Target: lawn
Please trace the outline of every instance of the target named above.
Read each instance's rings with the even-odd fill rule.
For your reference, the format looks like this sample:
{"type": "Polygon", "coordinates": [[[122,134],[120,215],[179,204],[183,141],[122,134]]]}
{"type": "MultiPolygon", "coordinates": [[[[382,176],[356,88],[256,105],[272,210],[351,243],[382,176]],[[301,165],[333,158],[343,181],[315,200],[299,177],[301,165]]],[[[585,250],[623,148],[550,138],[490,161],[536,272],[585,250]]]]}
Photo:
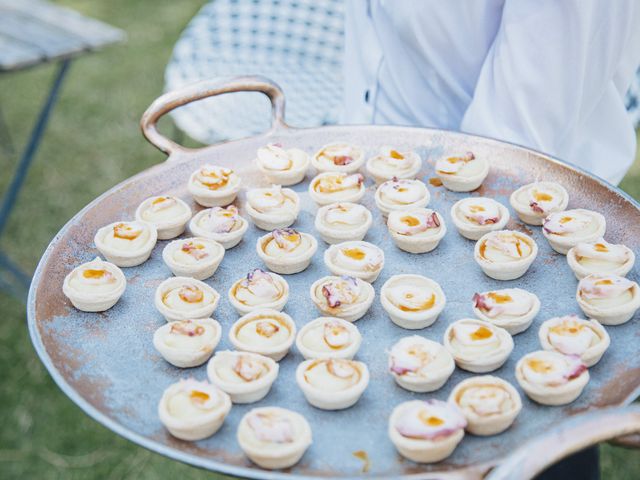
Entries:
{"type": "MultiPolygon", "coordinates": [[[[39,257],[51,238],[68,219],[93,198],[118,182],[164,159],[163,155],[149,145],[139,133],[138,123],[141,113],[162,92],[164,68],[179,33],[202,4],[203,0],[65,0],[58,2],[127,30],[128,43],[77,60],[73,65],[34,166],[30,173],[6,234],[0,241],[0,245],[27,270],[33,270],[39,257]]],[[[3,373],[0,388],[0,478],[85,479],[223,478],[169,460],[140,448],[113,434],[87,417],[57,389],[35,355],[26,333],[24,305],[0,292],[0,369],[3,373]]],[[[0,102],[2,113],[9,124],[12,141],[17,150],[23,145],[37,110],[54,72],[51,66],[0,77],[0,102]]],[[[606,446],[602,450],[603,479],[640,478],[640,453],[606,446]]],[[[627,191],[640,199],[640,161],[621,185],[627,191]]],[[[0,151],[2,170],[7,171],[15,165],[15,157],[0,151]]],[[[6,188],[10,175],[0,176],[0,193],[6,188]]]]}

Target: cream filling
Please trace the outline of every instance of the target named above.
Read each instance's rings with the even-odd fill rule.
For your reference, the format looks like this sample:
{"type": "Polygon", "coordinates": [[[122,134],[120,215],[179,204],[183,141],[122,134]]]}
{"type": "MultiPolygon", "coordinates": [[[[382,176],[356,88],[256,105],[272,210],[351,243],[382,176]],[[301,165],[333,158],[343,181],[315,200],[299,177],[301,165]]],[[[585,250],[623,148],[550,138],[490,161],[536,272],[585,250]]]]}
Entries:
{"type": "Polygon", "coordinates": [[[565,316],[551,319],[544,323],[548,325],[547,339],[552,346],[558,351],[567,355],[576,355],[580,356],[590,348],[594,346],[601,341],[600,337],[591,327],[588,321],[579,318],[575,316],[565,316]]]}
{"type": "Polygon", "coordinates": [[[565,194],[557,184],[552,182],[545,182],[543,183],[534,183],[519,191],[515,198],[516,202],[523,206],[527,206],[532,213],[539,215],[546,215],[550,212],[558,210],[562,205],[565,199],[565,194]]]}
{"type": "Polygon", "coordinates": [[[387,223],[389,229],[397,234],[415,237],[426,237],[436,235],[441,231],[442,226],[442,222],[437,213],[429,209],[417,209],[415,210],[404,210],[392,211],[389,215],[387,223]]]}
{"type": "Polygon", "coordinates": [[[162,301],[164,305],[173,310],[185,312],[195,311],[215,302],[215,295],[210,291],[202,289],[195,285],[186,284],[163,292],[162,297],[162,301]]]}
{"type": "Polygon", "coordinates": [[[248,204],[260,213],[272,215],[279,215],[290,216],[295,212],[298,202],[297,195],[292,189],[284,189],[278,185],[269,188],[256,189],[250,190],[247,194],[247,200],[248,204]]]}
{"type": "Polygon", "coordinates": [[[405,179],[401,180],[395,180],[386,181],[379,188],[379,195],[380,201],[384,204],[403,206],[408,206],[417,203],[424,199],[428,192],[426,186],[418,180],[405,179]]]}
{"type": "Polygon", "coordinates": [[[223,398],[218,392],[216,388],[204,382],[200,382],[191,379],[180,381],[176,390],[167,400],[167,410],[170,415],[175,418],[187,422],[194,423],[203,418],[208,416],[223,405],[223,398]]]}
{"type": "Polygon", "coordinates": [[[325,392],[337,392],[344,391],[358,384],[361,380],[362,374],[359,368],[355,362],[349,360],[339,359],[330,359],[326,360],[316,360],[309,365],[304,373],[304,379],[310,385],[325,392]]]}
{"type": "Polygon", "coordinates": [[[376,271],[382,265],[383,257],[381,250],[374,246],[360,242],[362,243],[352,244],[338,248],[333,260],[335,265],[342,268],[353,271],[363,271],[361,272],[376,271]]]}
{"type": "Polygon", "coordinates": [[[316,160],[321,167],[328,169],[334,168],[337,166],[347,166],[359,161],[362,156],[361,150],[357,147],[344,143],[326,145],[316,156],[316,160]]]}
{"type": "Polygon", "coordinates": [[[353,342],[353,336],[350,330],[340,322],[335,320],[325,320],[327,321],[317,323],[311,328],[307,329],[301,339],[302,345],[311,351],[324,353],[333,352],[338,352],[343,350],[350,346],[353,342]]]}
{"type": "Polygon", "coordinates": [[[331,312],[338,313],[353,306],[363,302],[367,299],[366,292],[362,286],[362,282],[352,277],[344,276],[345,277],[335,278],[318,286],[316,292],[316,298],[325,298],[325,308],[331,312]]]}
{"type": "Polygon", "coordinates": [[[486,260],[496,263],[507,263],[521,260],[530,256],[533,251],[532,245],[525,239],[514,232],[495,232],[487,237],[484,242],[480,245],[480,256],[486,260]]]}
{"type": "Polygon", "coordinates": [[[140,214],[142,219],[151,223],[160,223],[169,222],[185,214],[186,212],[184,205],[177,201],[175,197],[167,196],[158,196],[151,199],[150,204],[140,214]]]}
{"type": "Polygon", "coordinates": [[[286,343],[291,336],[291,332],[288,325],[277,318],[266,316],[259,316],[241,325],[237,328],[235,333],[237,340],[243,344],[256,348],[272,348],[286,343]]]}
{"type": "Polygon", "coordinates": [[[217,375],[222,381],[233,384],[247,384],[258,380],[265,377],[270,371],[270,366],[265,362],[252,356],[237,352],[229,352],[225,355],[218,354],[215,358],[215,371],[217,375]]]}
{"type": "Polygon", "coordinates": [[[586,210],[568,210],[561,212],[553,213],[546,218],[543,223],[543,227],[546,232],[551,235],[561,236],[565,238],[579,238],[594,234],[600,227],[598,220],[592,213],[586,210]]]}
{"type": "Polygon", "coordinates": [[[441,438],[445,438],[464,428],[467,423],[465,419],[457,408],[445,402],[437,400],[428,400],[426,401],[414,401],[408,402],[397,417],[393,426],[399,434],[406,438],[418,440],[433,440],[441,438]]]}
{"type": "Polygon", "coordinates": [[[210,209],[206,214],[201,216],[198,220],[197,226],[208,232],[219,234],[229,233],[237,230],[241,228],[243,224],[243,220],[239,215],[236,207],[232,205],[225,208],[221,207],[215,207],[210,209]]]}
{"type": "Polygon", "coordinates": [[[362,189],[362,185],[364,181],[364,177],[358,173],[349,175],[344,173],[328,173],[317,176],[312,183],[312,188],[314,192],[325,197],[331,201],[338,202],[347,197],[349,197],[362,189]]]}
{"type": "Polygon", "coordinates": [[[197,320],[183,320],[170,323],[167,332],[161,337],[163,344],[170,348],[190,352],[197,352],[209,349],[216,336],[217,330],[214,325],[207,322],[200,322],[197,320]]]}
{"type": "Polygon", "coordinates": [[[367,209],[362,205],[350,203],[339,203],[330,206],[321,212],[321,220],[324,225],[334,230],[348,231],[361,226],[365,224],[367,220],[367,209]]]}
{"type": "Polygon", "coordinates": [[[302,168],[305,164],[307,160],[307,154],[303,151],[299,149],[286,149],[274,144],[270,144],[257,150],[257,158],[259,163],[264,169],[276,172],[285,172],[302,168]]]}
{"type": "Polygon", "coordinates": [[[587,369],[579,358],[574,356],[569,356],[554,352],[540,351],[525,356],[521,365],[521,374],[528,382],[535,385],[552,387],[563,385],[582,374],[587,369]]]}
{"type": "Polygon", "coordinates": [[[427,284],[419,282],[413,284],[396,284],[387,289],[385,293],[389,301],[397,308],[403,312],[410,313],[414,313],[427,311],[433,308],[437,301],[437,296],[436,291],[427,284]]]}
{"type": "Polygon", "coordinates": [[[192,176],[192,183],[196,186],[214,192],[218,192],[235,188],[239,182],[239,177],[230,169],[213,165],[204,165],[192,176]]]}
{"type": "Polygon", "coordinates": [[[477,385],[471,385],[458,393],[456,400],[456,404],[465,412],[481,417],[487,417],[498,416],[510,413],[516,409],[517,405],[510,393],[500,385],[496,384],[479,384],[477,385]]]}
{"type": "Polygon", "coordinates": [[[484,161],[477,159],[473,153],[467,152],[468,153],[458,156],[445,157],[438,160],[435,165],[436,173],[448,176],[473,177],[482,173],[484,168],[484,161]]]}
{"type": "Polygon", "coordinates": [[[173,252],[171,256],[172,259],[176,264],[188,266],[195,266],[201,263],[206,263],[219,254],[219,247],[215,244],[203,240],[185,239],[179,245],[173,252]]]}
{"type": "Polygon", "coordinates": [[[262,305],[274,302],[282,298],[284,294],[284,290],[283,285],[279,282],[269,273],[259,269],[255,269],[247,275],[247,277],[235,285],[232,294],[237,301],[248,306],[255,306],[262,305]]]}
{"type": "Polygon", "coordinates": [[[613,245],[601,239],[592,243],[579,243],[574,249],[573,255],[578,263],[593,273],[603,273],[620,267],[629,261],[632,252],[625,245],[613,245]]]}
{"type": "Polygon", "coordinates": [[[116,251],[127,252],[135,251],[141,249],[147,245],[152,235],[148,226],[139,222],[133,221],[131,222],[121,222],[113,226],[112,230],[105,235],[102,240],[105,246],[116,251]]]}
{"type": "Polygon", "coordinates": [[[74,290],[80,293],[87,294],[108,294],[116,291],[120,288],[120,283],[117,276],[106,263],[96,258],[96,260],[86,263],[75,269],[72,273],[69,280],[69,286],[74,290]]]}
{"type": "Polygon", "coordinates": [[[486,226],[498,223],[502,217],[499,203],[492,199],[481,197],[471,197],[461,201],[455,213],[457,218],[462,222],[471,224],[477,226],[486,226]]]}
{"type": "Polygon", "coordinates": [[[268,237],[263,242],[261,248],[267,256],[274,258],[283,258],[298,257],[303,255],[311,249],[313,245],[311,239],[306,235],[301,234],[292,229],[285,229],[281,230],[276,230],[268,237]]]}
{"type": "Polygon", "coordinates": [[[502,346],[502,342],[494,328],[474,322],[469,322],[459,321],[454,324],[450,334],[449,341],[452,348],[461,355],[465,357],[481,359],[486,355],[492,354],[499,350],[502,346]]]}
{"type": "Polygon", "coordinates": [[[534,306],[534,296],[527,291],[515,288],[513,289],[503,289],[474,295],[475,306],[485,314],[489,318],[495,319],[518,318],[526,315],[531,311],[534,306]]]}
{"type": "Polygon", "coordinates": [[[598,308],[608,308],[620,306],[628,303],[632,301],[634,297],[634,289],[635,283],[625,278],[614,275],[596,275],[592,274],[584,278],[579,282],[578,291],[581,298],[586,302],[598,308]]]}
{"type": "Polygon", "coordinates": [[[242,436],[243,441],[250,445],[252,449],[261,450],[271,450],[281,445],[293,444],[303,433],[303,428],[293,416],[288,415],[280,410],[272,410],[262,409],[259,411],[252,411],[246,416],[248,428],[240,430],[238,434],[242,436]]]}
{"type": "Polygon", "coordinates": [[[388,177],[396,175],[401,176],[415,169],[420,160],[415,152],[409,151],[399,151],[388,147],[382,148],[380,154],[370,160],[370,169],[383,176],[388,177]]]}
{"type": "Polygon", "coordinates": [[[407,378],[424,379],[428,379],[438,375],[449,368],[448,354],[444,348],[435,342],[427,340],[422,337],[414,335],[415,336],[406,337],[397,342],[391,349],[389,353],[389,367],[390,371],[399,376],[407,378]]]}

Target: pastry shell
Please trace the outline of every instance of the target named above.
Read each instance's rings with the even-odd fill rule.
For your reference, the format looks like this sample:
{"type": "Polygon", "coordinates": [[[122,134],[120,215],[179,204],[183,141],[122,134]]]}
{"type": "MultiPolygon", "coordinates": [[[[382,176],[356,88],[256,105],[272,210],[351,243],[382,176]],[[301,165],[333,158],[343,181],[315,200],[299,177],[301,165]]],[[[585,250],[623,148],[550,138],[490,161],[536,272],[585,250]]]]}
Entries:
{"type": "Polygon", "coordinates": [[[155,294],[154,302],[157,309],[165,318],[169,322],[179,320],[209,318],[217,307],[219,302],[220,296],[217,291],[205,283],[190,277],[172,277],[163,281],[157,288],[155,294]],[[194,286],[205,292],[211,294],[212,298],[211,302],[197,309],[185,311],[181,311],[167,306],[163,300],[165,294],[171,290],[185,285],[194,286]]]}
{"type": "MultiPolygon", "coordinates": [[[[288,188],[282,188],[282,194],[292,200],[293,206],[285,212],[280,211],[272,213],[261,212],[254,208],[248,198],[252,191],[247,192],[247,200],[245,204],[246,211],[249,217],[258,228],[269,231],[288,227],[293,224],[296,220],[300,210],[300,199],[296,192],[288,188]]],[[[258,190],[271,190],[271,188],[255,189],[258,190]]]]}
{"type": "MultiPolygon", "coordinates": [[[[523,332],[528,329],[539,312],[541,307],[541,303],[538,297],[531,292],[525,291],[531,296],[533,303],[531,309],[526,314],[519,316],[508,316],[505,318],[487,316],[481,309],[475,306],[475,302],[473,302],[473,311],[477,318],[497,326],[506,330],[512,336],[523,332]]],[[[485,294],[490,292],[481,292],[485,294]]]]}
{"type": "Polygon", "coordinates": [[[230,396],[232,403],[237,404],[244,404],[253,403],[262,400],[269,392],[278,375],[279,369],[278,363],[271,358],[259,354],[248,352],[226,351],[217,351],[207,364],[207,374],[210,382],[230,396]],[[223,362],[229,358],[236,358],[242,356],[246,356],[256,361],[260,361],[267,366],[268,372],[263,376],[255,380],[243,383],[238,383],[230,382],[220,377],[216,370],[219,363],[223,362]]]}
{"type": "Polygon", "coordinates": [[[364,297],[362,301],[347,306],[341,305],[335,308],[331,308],[327,303],[322,291],[323,286],[330,281],[340,278],[336,276],[325,276],[314,282],[310,288],[310,295],[313,302],[320,312],[328,316],[340,318],[349,322],[355,322],[364,316],[371,306],[375,297],[375,290],[371,284],[363,280],[353,277],[364,290],[364,297]]]}
{"type": "Polygon", "coordinates": [[[206,207],[226,206],[234,202],[241,187],[241,179],[233,171],[230,175],[229,183],[224,187],[218,190],[212,190],[195,183],[195,178],[200,170],[200,168],[192,173],[187,184],[188,190],[199,205],[206,207]]]}
{"type": "Polygon", "coordinates": [[[467,201],[468,197],[460,200],[453,205],[450,211],[452,221],[460,234],[467,239],[476,241],[477,240],[487,233],[492,231],[503,230],[509,221],[510,219],[510,212],[504,205],[492,199],[496,203],[500,216],[498,222],[491,224],[480,225],[460,219],[458,215],[458,211],[463,202],[467,201]]]}
{"type": "Polygon", "coordinates": [[[474,435],[483,436],[495,435],[504,431],[512,425],[522,408],[522,402],[519,394],[512,384],[498,377],[489,375],[482,376],[474,376],[466,379],[457,384],[453,389],[449,397],[449,402],[457,406],[467,420],[467,425],[466,430],[474,435]],[[507,392],[513,403],[512,407],[507,411],[487,416],[483,416],[478,413],[472,408],[466,409],[460,405],[460,398],[466,389],[478,386],[496,386],[507,392]]]}
{"type": "MultiPolygon", "coordinates": [[[[573,319],[585,327],[590,329],[598,338],[597,343],[591,346],[580,355],[580,358],[587,367],[591,367],[598,363],[606,351],[610,344],[610,338],[605,328],[596,320],[587,320],[577,318],[573,319]]],[[[549,351],[555,351],[562,354],[565,354],[554,346],[549,338],[550,330],[555,323],[555,319],[552,318],[542,323],[539,330],[538,335],[542,349],[549,351]]]]}
{"type": "Polygon", "coordinates": [[[331,273],[338,276],[343,275],[359,278],[367,282],[372,283],[377,279],[384,266],[384,252],[378,247],[368,242],[360,241],[348,241],[333,245],[332,245],[324,252],[324,262],[331,273]],[[378,252],[382,260],[379,266],[372,270],[353,270],[336,264],[334,258],[338,251],[343,248],[353,248],[359,245],[365,245],[367,248],[371,248],[378,252]]]}
{"type": "Polygon", "coordinates": [[[391,183],[395,180],[390,180],[380,185],[376,190],[374,197],[376,205],[383,215],[384,216],[388,216],[392,211],[422,208],[426,207],[430,201],[430,194],[428,189],[424,183],[419,180],[409,179],[404,179],[401,181],[410,182],[416,185],[420,185],[422,189],[422,196],[417,201],[410,203],[394,203],[385,201],[382,195],[384,189],[388,182],[391,183]]]}
{"type": "Polygon", "coordinates": [[[510,204],[517,214],[520,220],[525,223],[531,225],[538,226],[542,224],[546,216],[566,209],[569,199],[568,193],[564,187],[556,182],[546,182],[534,182],[523,186],[514,191],[510,197],[510,204]],[[561,203],[557,206],[544,213],[537,213],[531,210],[530,204],[524,204],[518,201],[518,196],[522,193],[536,186],[546,187],[551,190],[555,190],[561,197],[561,203]]]}
{"type": "Polygon", "coordinates": [[[366,207],[362,207],[364,211],[365,218],[361,225],[357,225],[349,229],[337,229],[327,225],[323,220],[325,215],[328,210],[338,205],[346,205],[352,207],[357,204],[346,202],[338,202],[332,204],[326,205],[318,209],[315,219],[314,225],[320,236],[326,243],[335,244],[345,241],[359,241],[363,239],[370,228],[372,224],[372,214],[366,207]]]}
{"type": "Polygon", "coordinates": [[[178,321],[164,324],[155,331],[153,338],[153,343],[155,348],[162,356],[166,361],[179,368],[189,368],[198,366],[206,362],[210,357],[220,341],[222,329],[218,321],[209,318],[191,320],[196,326],[206,326],[211,327],[213,335],[207,344],[197,351],[182,349],[168,345],[163,340],[163,336],[168,334],[178,321]]]}
{"type": "Polygon", "coordinates": [[[345,143],[338,142],[325,145],[316,152],[311,159],[312,166],[320,173],[329,172],[337,172],[348,173],[348,174],[356,172],[361,168],[365,161],[365,157],[363,149],[358,146],[345,143]],[[353,161],[346,165],[325,165],[319,158],[326,148],[342,145],[350,147],[353,151],[353,161]]]}
{"type": "Polygon", "coordinates": [[[339,175],[347,176],[347,173],[342,174],[335,172],[325,172],[317,175],[310,181],[308,189],[309,195],[314,202],[320,206],[328,205],[334,203],[352,202],[357,203],[363,198],[366,192],[366,188],[363,179],[358,188],[348,192],[345,191],[341,196],[336,196],[316,191],[315,186],[323,177],[339,175]]]}
{"type": "Polygon", "coordinates": [[[352,323],[336,317],[319,317],[306,324],[298,333],[296,339],[296,346],[298,350],[306,360],[313,359],[319,359],[338,358],[351,360],[356,354],[360,347],[362,341],[362,337],[357,327],[352,323]],[[312,330],[323,326],[327,321],[337,322],[341,327],[345,328],[350,335],[350,343],[341,349],[329,347],[330,351],[321,351],[315,350],[306,346],[304,340],[305,336],[312,330]]]}
{"type": "Polygon", "coordinates": [[[94,260],[85,263],[73,269],[65,278],[63,284],[63,293],[71,302],[76,309],[86,312],[100,312],[108,310],[116,304],[126,289],[127,282],[122,270],[112,263],[103,261],[98,256],[94,260]],[[84,292],[75,288],[70,284],[73,276],[79,274],[81,268],[94,265],[110,272],[116,278],[116,284],[114,289],[109,292],[84,292]]]}
{"type": "Polygon", "coordinates": [[[241,221],[241,226],[237,229],[227,233],[216,233],[210,232],[200,227],[198,223],[202,217],[209,214],[210,209],[206,209],[197,213],[191,220],[189,224],[189,229],[193,236],[207,238],[215,241],[222,245],[227,250],[233,248],[241,241],[248,228],[249,224],[247,220],[244,217],[238,216],[241,221]]]}
{"type": "Polygon", "coordinates": [[[276,361],[279,361],[286,356],[295,340],[297,330],[293,319],[286,313],[270,309],[257,309],[239,318],[231,327],[229,334],[229,339],[232,345],[239,351],[255,353],[268,357],[276,361]],[[242,342],[238,337],[238,330],[246,324],[261,318],[272,318],[276,319],[287,328],[289,333],[286,340],[279,344],[271,346],[255,346],[242,342]]]}
{"type": "Polygon", "coordinates": [[[380,291],[380,299],[382,306],[394,323],[402,328],[409,329],[420,329],[428,327],[434,323],[444,308],[446,303],[446,296],[438,283],[431,279],[420,275],[408,274],[403,274],[390,277],[383,285],[380,291]],[[395,286],[403,284],[411,285],[425,285],[433,291],[435,296],[435,302],[431,308],[425,310],[413,311],[404,311],[392,303],[388,298],[389,290],[395,286]]]}
{"type": "MultiPolygon", "coordinates": [[[[632,319],[636,312],[640,307],[640,288],[637,282],[633,282],[631,289],[632,299],[624,304],[607,308],[593,305],[584,299],[581,294],[581,287],[582,279],[578,284],[576,295],[576,299],[579,307],[583,311],[587,318],[594,319],[606,326],[611,326],[620,325],[625,323],[632,319]]],[[[598,275],[593,274],[583,278],[597,277],[598,275]]]]}
{"type": "Polygon", "coordinates": [[[171,196],[172,199],[175,200],[182,210],[181,214],[170,220],[159,222],[148,221],[143,218],[144,211],[159,197],[151,197],[143,201],[136,210],[135,215],[136,220],[141,221],[146,221],[154,225],[157,230],[157,238],[160,240],[165,240],[175,238],[183,233],[187,224],[191,218],[192,212],[188,204],[181,199],[171,196]]]}
{"type": "Polygon", "coordinates": [[[203,237],[188,238],[175,240],[166,245],[162,253],[163,260],[175,276],[191,277],[200,280],[204,280],[214,275],[223,259],[225,252],[224,247],[214,240],[203,237]],[[209,258],[205,260],[198,260],[195,265],[182,264],[176,261],[173,257],[173,253],[182,247],[186,242],[198,242],[206,244],[210,244],[213,251],[209,258]]]}
{"type": "Polygon", "coordinates": [[[94,238],[94,242],[97,248],[107,261],[112,263],[119,267],[131,267],[139,265],[143,263],[150,257],[151,253],[157,242],[157,231],[154,225],[148,222],[140,221],[136,221],[149,231],[149,237],[142,247],[132,251],[123,251],[119,249],[115,249],[105,244],[104,239],[113,229],[117,225],[124,222],[115,222],[99,229],[94,238]]]}
{"type": "Polygon", "coordinates": [[[299,165],[294,168],[283,170],[277,170],[266,168],[259,158],[256,158],[256,164],[261,173],[264,175],[268,182],[284,186],[289,186],[297,184],[303,181],[310,163],[309,155],[301,149],[295,148],[291,148],[286,150],[288,156],[296,156],[302,160],[299,165]]]}
{"type": "Polygon", "coordinates": [[[286,280],[278,274],[271,272],[267,272],[273,280],[282,288],[282,296],[278,299],[274,301],[254,306],[247,305],[238,300],[234,294],[240,283],[244,281],[246,277],[241,278],[232,284],[232,285],[228,292],[228,297],[229,301],[238,314],[243,315],[259,309],[270,309],[280,311],[282,311],[288,300],[290,291],[289,286],[286,280]]]}
{"type": "Polygon", "coordinates": [[[306,269],[310,264],[313,256],[317,250],[317,240],[312,235],[298,231],[300,235],[308,240],[310,244],[309,248],[301,253],[282,258],[278,258],[267,254],[264,249],[265,244],[272,238],[272,232],[258,238],[256,246],[256,250],[258,255],[269,269],[274,272],[285,275],[298,273],[306,269]]]}
{"type": "Polygon", "coordinates": [[[435,249],[446,234],[447,230],[444,218],[438,212],[434,212],[440,225],[439,227],[431,229],[427,229],[427,232],[432,231],[434,232],[429,234],[404,235],[397,232],[389,226],[392,219],[395,215],[408,214],[419,212],[431,211],[427,209],[409,209],[411,210],[391,212],[388,218],[387,224],[389,232],[397,247],[405,252],[416,254],[427,253],[435,249]]]}
{"type": "Polygon", "coordinates": [[[533,238],[523,233],[517,231],[503,230],[490,232],[482,236],[476,243],[474,249],[474,257],[476,261],[487,276],[496,280],[513,280],[519,278],[525,274],[537,256],[538,250],[538,246],[533,238]],[[511,233],[517,236],[522,240],[529,244],[532,250],[530,254],[525,258],[509,262],[493,262],[488,260],[481,255],[481,250],[482,246],[491,235],[499,234],[503,232],[511,233]]]}
{"type": "MultiPolygon", "coordinates": [[[[571,236],[567,237],[549,232],[543,227],[542,232],[552,249],[561,254],[566,255],[570,249],[580,243],[589,243],[597,240],[603,237],[606,231],[606,220],[604,216],[597,212],[584,209],[576,209],[574,210],[567,210],[564,212],[576,212],[585,213],[591,216],[593,221],[597,223],[595,231],[590,233],[579,236],[571,236]]],[[[562,212],[556,212],[557,214],[562,212]]]]}
{"type": "Polygon", "coordinates": [[[568,250],[566,257],[569,266],[572,270],[578,280],[579,280],[593,273],[602,273],[611,274],[623,277],[629,273],[633,267],[635,262],[635,255],[633,251],[627,247],[628,257],[624,263],[607,271],[601,270],[603,269],[597,271],[589,269],[581,264],[577,258],[576,249],[577,245],[568,250]]]}

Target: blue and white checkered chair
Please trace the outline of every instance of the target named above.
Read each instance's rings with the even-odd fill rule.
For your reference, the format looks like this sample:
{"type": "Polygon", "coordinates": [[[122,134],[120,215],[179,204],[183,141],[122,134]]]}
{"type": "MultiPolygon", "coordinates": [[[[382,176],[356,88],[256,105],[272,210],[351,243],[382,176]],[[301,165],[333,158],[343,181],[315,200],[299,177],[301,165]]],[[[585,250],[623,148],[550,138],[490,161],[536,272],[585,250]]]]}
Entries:
{"type": "MultiPolygon", "coordinates": [[[[259,74],[272,79],[282,87],[287,100],[286,121],[294,127],[309,127],[337,123],[342,96],[343,31],[343,0],[216,0],[204,6],[192,20],[174,47],[173,54],[165,73],[165,90],[173,90],[198,81],[219,76],[259,74]]],[[[261,93],[243,92],[203,100],[174,110],[171,114],[178,128],[200,142],[208,144],[225,139],[240,138],[267,131],[270,120],[270,103],[261,93]]]]}

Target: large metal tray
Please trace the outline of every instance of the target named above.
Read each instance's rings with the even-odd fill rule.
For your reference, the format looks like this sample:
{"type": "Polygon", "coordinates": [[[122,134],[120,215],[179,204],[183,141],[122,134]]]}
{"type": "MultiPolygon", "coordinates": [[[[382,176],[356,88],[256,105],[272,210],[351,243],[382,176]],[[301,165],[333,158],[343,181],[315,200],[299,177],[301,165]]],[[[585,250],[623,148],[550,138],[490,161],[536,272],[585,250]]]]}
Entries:
{"type": "MultiPolygon", "coordinates": [[[[568,418],[586,411],[627,404],[637,396],[640,388],[639,317],[624,325],[608,328],[612,345],[600,363],[591,369],[591,381],[579,399],[565,407],[541,407],[523,396],[524,408],[512,428],[500,435],[484,438],[467,435],[451,457],[437,465],[418,465],[400,457],[387,437],[387,418],[394,405],[413,398],[446,398],[454,385],[471,374],[458,370],[442,389],[432,394],[414,394],[398,388],[387,371],[386,350],[400,338],[411,333],[392,324],[377,300],[367,315],[356,324],[364,336],[358,359],[368,363],[372,380],[362,399],[353,408],[338,412],[324,412],[308,405],[294,381],[294,369],[302,358],[295,348],[281,363],[280,375],[269,395],[257,405],[280,405],[303,413],[312,426],[314,443],[298,465],[284,472],[265,472],[250,463],[240,450],[234,436],[240,417],[255,405],[235,405],[221,430],[214,437],[193,443],[176,440],[164,430],[155,412],[163,389],[184,376],[206,379],[205,367],[183,370],[168,365],[152,347],[152,332],[165,321],[152,305],[155,287],[171,274],[160,256],[166,241],[159,241],[150,260],[138,267],[124,269],[129,285],[119,304],[105,313],[91,314],[76,311],[62,294],[62,279],[73,267],[96,256],[93,237],[98,228],[113,221],[132,218],[137,205],[149,195],[172,194],[181,197],[198,210],[185,189],[189,174],[205,161],[233,167],[242,177],[245,189],[265,183],[251,164],[257,148],[271,141],[312,152],[330,141],[347,141],[364,146],[369,156],[384,144],[417,150],[425,160],[420,178],[427,181],[433,174],[433,161],[442,154],[472,151],[491,160],[491,172],[481,188],[470,195],[487,195],[507,205],[509,194],[522,184],[536,180],[556,180],[565,186],[570,195],[570,207],[584,207],[602,212],[608,221],[606,238],[640,251],[640,206],[623,192],[584,172],[538,152],[494,140],[445,131],[416,128],[373,126],[339,126],[300,130],[287,127],[283,121],[284,100],[278,87],[264,80],[251,77],[206,83],[160,97],[149,109],[142,120],[145,136],[170,156],[168,160],[117,185],[84,208],[56,235],[41,259],[31,286],[28,308],[29,329],[38,354],[62,390],[88,414],[117,433],[145,447],[178,460],[212,470],[253,478],[320,477],[478,477],[508,456],[516,447],[561,425],[568,418]],[[262,91],[273,100],[274,122],[272,130],[260,136],[195,150],[182,148],[156,132],[156,121],[166,112],[191,100],[238,90],[262,91]],[[352,453],[364,450],[372,462],[368,473],[362,473],[363,462],[352,453]]],[[[515,384],[514,365],[523,354],[539,348],[537,333],[540,322],[553,316],[580,312],[574,298],[577,283],[564,258],[551,250],[538,228],[528,227],[513,219],[508,226],[533,235],[541,250],[530,271],[520,280],[501,282],[485,277],[473,260],[473,243],[459,236],[448,215],[452,203],[465,196],[431,185],[432,207],[444,215],[450,230],[436,250],[419,256],[402,252],[394,246],[373,201],[374,187],[369,179],[364,203],[374,213],[374,224],[366,239],[385,249],[386,267],[374,286],[376,290],[394,273],[419,273],[439,281],[447,295],[447,305],[436,324],[417,333],[441,342],[446,325],[457,319],[472,316],[471,299],[474,292],[501,287],[519,286],[537,293],[543,306],[531,329],[515,337],[515,348],[507,363],[494,373],[515,384]]],[[[226,337],[230,326],[238,317],[225,297],[230,284],[251,268],[263,266],[255,252],[256,238],[264,232],[251,225],[242,243],[228,252],[214,278],[207,280],[223,297],[215,316],[225,329],[219,349],[232,348],[226,337]]],[[[326,246],[322,241],[310,267],[305,272],[287,277],[292,292],[286,310],[300,327],[318,315],[308,295],[309,284],[328,272],[321,259],[326,246]]],[[[295,227],[312,234],[315,206],[306,193],[308,181],[294,187],[304,204],[295,227]]],[[[638,266],[628,276],[638,280],[638,266]]]]}

